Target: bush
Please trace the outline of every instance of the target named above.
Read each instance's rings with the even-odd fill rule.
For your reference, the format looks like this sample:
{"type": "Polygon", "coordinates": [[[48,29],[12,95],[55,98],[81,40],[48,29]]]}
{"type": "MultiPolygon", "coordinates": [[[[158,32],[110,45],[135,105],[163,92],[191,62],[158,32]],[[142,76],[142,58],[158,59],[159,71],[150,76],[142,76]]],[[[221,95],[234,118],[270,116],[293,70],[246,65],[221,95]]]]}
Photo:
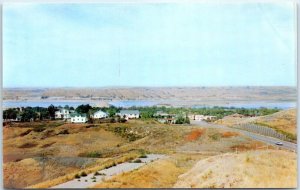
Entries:
{"type": "Polygon", "coordinates": [[[99,158],[103,155],[99,152],[95,151],[94,152],[90,152],[90,153],[83,154],[83,156],[93,158],[99,158]]]}
{"type": "Polygon", "coordinates": [[[100,175],[100,174],[97,170],[94,174],[94,176],[96,176],[100,175]]]}
{"type": "Polygon", "coordinates": [[[88,175],[83,171],[82,173],[81,171],[81,176],[84,177],[88,175]]]}
{"type": "Polygon", "coordinates": [[[136,163],[141,163],[143,162],[139,159],[137,159],[132,162],[136,163]]]}
{"type": "Polygon", "coordinates": [[[219,133],[216,133],[210,136],[209,137],[214,140],[219,140],[221,136],[219,133]]]}
{"type": "Polygon", "coordinates": [[[121,123],[125,123],[127,120],[124,118],[122,118],[118,121],[121,123]]]}
{"type": "Polygon", "coordinates": [[[115,118],[111,118],[110,121],[111,123],[115,123],[116,122],[115,118]]]}
{"type": "Polygon", "coordinates": [[[74,177],[77,179],[81,178],[80,177],[79,173],[78,175],[77,173],[74,177]]]}
{"type": "Polygon", "coordinates": [[[66,129],[63,130],[58,133],[59,134],[69,134],[69,131],[66,129]]]}
{"type": "Polygon", "coordinates": [[[140,158],[147,158],[147,155],[144,154],[139,157],[140,158]]]}
{"type": "Polygon", "coordinates": [[[45,128],[47,127],[41,126],[37,126],[39,127],[36,127],[32,130],[35,132],[41,132],[47,129],[45,128]]]}

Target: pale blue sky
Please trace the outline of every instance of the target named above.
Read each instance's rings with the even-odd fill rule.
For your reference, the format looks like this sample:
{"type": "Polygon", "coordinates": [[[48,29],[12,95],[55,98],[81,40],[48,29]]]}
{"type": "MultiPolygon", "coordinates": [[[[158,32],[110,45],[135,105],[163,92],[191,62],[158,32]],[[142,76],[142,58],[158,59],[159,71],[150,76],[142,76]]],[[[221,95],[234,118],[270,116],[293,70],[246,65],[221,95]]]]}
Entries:
{"type": "Polygon", "coordinates": [[[201,4],[139,4],[6,4],[3,9],[3,48],[4,70],[3,79],[4,87],[55,87],[132,86],[188,86],[285,85],[296,86],[295,39],[295,31],[294,8],[292,3],[280,4],[271,3],[201,4]]]}

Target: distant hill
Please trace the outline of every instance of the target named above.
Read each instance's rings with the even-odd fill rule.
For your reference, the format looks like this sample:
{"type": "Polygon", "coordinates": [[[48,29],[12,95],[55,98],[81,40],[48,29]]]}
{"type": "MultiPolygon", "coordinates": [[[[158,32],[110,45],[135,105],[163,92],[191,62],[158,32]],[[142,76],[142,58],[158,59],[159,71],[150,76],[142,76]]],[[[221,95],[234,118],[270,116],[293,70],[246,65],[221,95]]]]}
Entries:
{"type": "Polygon", "coordinates": [[[91,99],[98,100],[96,99],[109,100],[178,100],[193,101],[206,103],[219,101],[225,104],[229,102],[250,101],[297,101],[297,92],[296,87],[276,86],[278,87],[136,87],[88,88],[4,88],[3,99],[6,100],[38,99],[45,98],[50,98],[54,97],[60,99],[91,99]]]}

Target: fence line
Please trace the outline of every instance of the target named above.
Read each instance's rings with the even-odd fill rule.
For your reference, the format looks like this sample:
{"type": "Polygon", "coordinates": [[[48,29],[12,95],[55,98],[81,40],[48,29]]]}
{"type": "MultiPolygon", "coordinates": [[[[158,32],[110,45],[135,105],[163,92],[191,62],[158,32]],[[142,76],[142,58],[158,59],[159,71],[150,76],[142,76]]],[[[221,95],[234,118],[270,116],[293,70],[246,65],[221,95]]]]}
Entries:
{"type": "Polygon", "coordinates": [[[277,138],[283,140],[287,140],[287,139],[286,135],[284,135],[271,128],[265,127],[249,123],[251,124],[241,124],[234,126],[237,128],[248,131],[256,133],[263,135],[277,138]]]}

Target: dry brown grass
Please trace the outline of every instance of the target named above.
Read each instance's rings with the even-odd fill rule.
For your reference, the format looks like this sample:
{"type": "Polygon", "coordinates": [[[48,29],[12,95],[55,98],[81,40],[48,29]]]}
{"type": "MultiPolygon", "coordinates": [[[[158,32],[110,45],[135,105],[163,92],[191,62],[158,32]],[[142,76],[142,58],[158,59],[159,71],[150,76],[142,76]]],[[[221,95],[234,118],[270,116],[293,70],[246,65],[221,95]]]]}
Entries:
{"type": "Polygon", "coordinates": [[[257,117],[247,117],[241,118],[229,116],[227,116],[222,119],[215,121],[215,123],[233,127],[236,125],[242,124],[253,123],[262,126],[275,129],[278,132],[287,136],[288,139],[293,142],[296,142],[297,138],[297,124],[296,109],[288,109],[290,110],[285,110],[269,115],[257,117]]]}
{"type": "Polygon", "coordinates": [[[198,160],[209,157],[207,155],[199,154],[180,154],[176,153],[176,154],[169,155],[170,157],[166,159],[155,161],[146,165],[139,169],[126,173],[121,174],[116,176],[111,179],[96,185],[92,188],[170,188],[176,183],[178,176],[189,170],[198,160]]]}
{"type": "Polygon", "coordinates": [[[221,133],[222,138],[228,138],[238,136],[239,134],[235,132],[226,131],[226,132],[221,133]]]}
{"type": "Polygon", "coordinates": [[[177,178],[183,171],[183,170],[177,167],[174,162],[163,160],[158,161],[148,164],[150,165],[145,166],[138,170],[133,171],[128,173],[121,174],[109,180],[94,186],[94,188],[163,188],[170,187],[176,182],[177,178]]]}
{"type": "Polygon", "coordinates": [[[130,152],[132,153],[125,154],[122,156],[118,158],[108,158],[101,161],[94,166],[86,169],[81,170],[77,170],[66,175],[53,179],[49,180],[33,185],[32,185],[27,188],[49,188],[56,185],[66,182],[70,180],[74,179],[76,174],[83,172],[87,173],[87,174],[96,172],[105,168],[114,165],[116,162],[117,164],[122,163],[131,160],[140,156],[140,154],[136,152],[130,152]]]}
{"type": "MultiPolygon", "coordinates": [[[[68,160],[64,160],[62,164],[56,162],[58,158],[70,158],[79,163],[84,159],[78,156],[87,156],[94,152],[99,153],[101,159],[95,163],[85,166],[84,170],[86,173],[97,171],[110,164],[124,161],[126,156],[139,155],[143,152],[161,153],[170,155],[177,151],[183,154],[184,151],[197,152],[207,152],[210,154],[218,154],[224,152],[232,152],[231,146],[246,143],[252,142],[252,140],[239,135],[228,138],[223,138],[221,134],[227,131],[216,129],[206,129],[204,133],[204,129],[196,126],[173,126],[161,124],[151,121],[145,121],[137,120],[126,123],[102,124],[93,125],[85,124],[67,124],[59,126],[46,128],[43,132],[30,131],[28,134],[28,128],[13,127],[11,128],[5,128],[5,135],[9,134],[4,141],[4,152],[5,166],[7,175],[4,184],[9,184],[16,185],[10,187],[24,187],[23,170],[29,175],[33,173],[32,181],[26,182],[26,185],[34,187],[50,187],[67,181],[73,178],[77,172],[84,171],[79,166],[70,165],[68,160]],[[12,161],[30,158],[45,158],[54,158],[54,164],[50,162],[44,170],[43,178],[33,172],[42,170],[42,165],[38,166],[35,171],[31,170],[28,165],[22,165],[12,161]],[[25,143],[36,143],[36,147],[20,148],[25,143]],[[138,137],[133,141],[129,141],[128,134],[133,134],[138,137]],[[190,135],[194,141],[187,141],[186,137],[190,135]],[[68,130],[68,134],[59,134],[63,130],[68,130]],[[217,134],[218,138],[214,140],[210,136],[217,134]],[[13,171],[14,175],[10,172],[13,171]]],[[[176,165],[180,170],[189,168],[197,159],[190,155],[184,156],[176,158],[176,165]]],[[[91,158],[87,158],[89,164],[91,158]]]]}
{"type": "Polygon", "coordinates": [[[236,144],[230,147],[231,149],[235,151],[240,151],[238,152],[243,151],[253,150],[262,149],[273,149],[273,147],[269,145],[267,145],[259,141],[253,141],[246,143],[236,144]]]}
{"type": "Polygon", "coordinates": [[[3,171],[4,187],[9,188],[16,187],[14,188],[26,187],[27,185],[36,183],[42,179],[42,171],[38,162],[31,158],[29,158],[15,163],[11,162],[7,163],[3,165],[3,171]],[[23,176],[20,179],[19,176],[23,176]],[[31,175],[29,177],[28,173],[29,174],[31,175]]]}
{"type": "Polygon", "coordinates": [[[48,128],[41,132],[37,132],[31,131],[29,134],[22,136],[19,135],[25,132],[29,129],[25,129],[17,127],[9,128],[5,128],[4,139],[3,144],[4,162],[13,161],[20,159],[27,158],[44,155],[48,156],[71,157],[77,157],[78,155],[83,153],[104,150],[111,147],[112,148],[116,147],[118,144],[122,144],[126,142],[126,140],[114,134],[113,132],[107,131],[99,127],[86,128],[86,124],[84,125],[67,124],[54,128],[48,128]],[[60,132],[68,129],[69,134],[59,134],[60,132]]]}
{"type": "Polygon", "coordinates": [[[259,117],[255,120],[255,122],[260,123],[264,125],[266,125],[272,128],[278,129],[288,133],[295,134],[293,135],[297,134],[297,114],[296,109],[288,109],[290,110],[286,110],[275,113],[271,115],[259,117]]]}
{"type": "Polygon", "coordinates": [[[188,172],[180,176],[178,181],[174,187],[181,188],[236,188],[293,188],[297,187],[297,161],[295,153],[281,150],[263,150],[261,151],[250,151],[238,154],[228,153],[205,159],[200,161],[188,172]]]}

